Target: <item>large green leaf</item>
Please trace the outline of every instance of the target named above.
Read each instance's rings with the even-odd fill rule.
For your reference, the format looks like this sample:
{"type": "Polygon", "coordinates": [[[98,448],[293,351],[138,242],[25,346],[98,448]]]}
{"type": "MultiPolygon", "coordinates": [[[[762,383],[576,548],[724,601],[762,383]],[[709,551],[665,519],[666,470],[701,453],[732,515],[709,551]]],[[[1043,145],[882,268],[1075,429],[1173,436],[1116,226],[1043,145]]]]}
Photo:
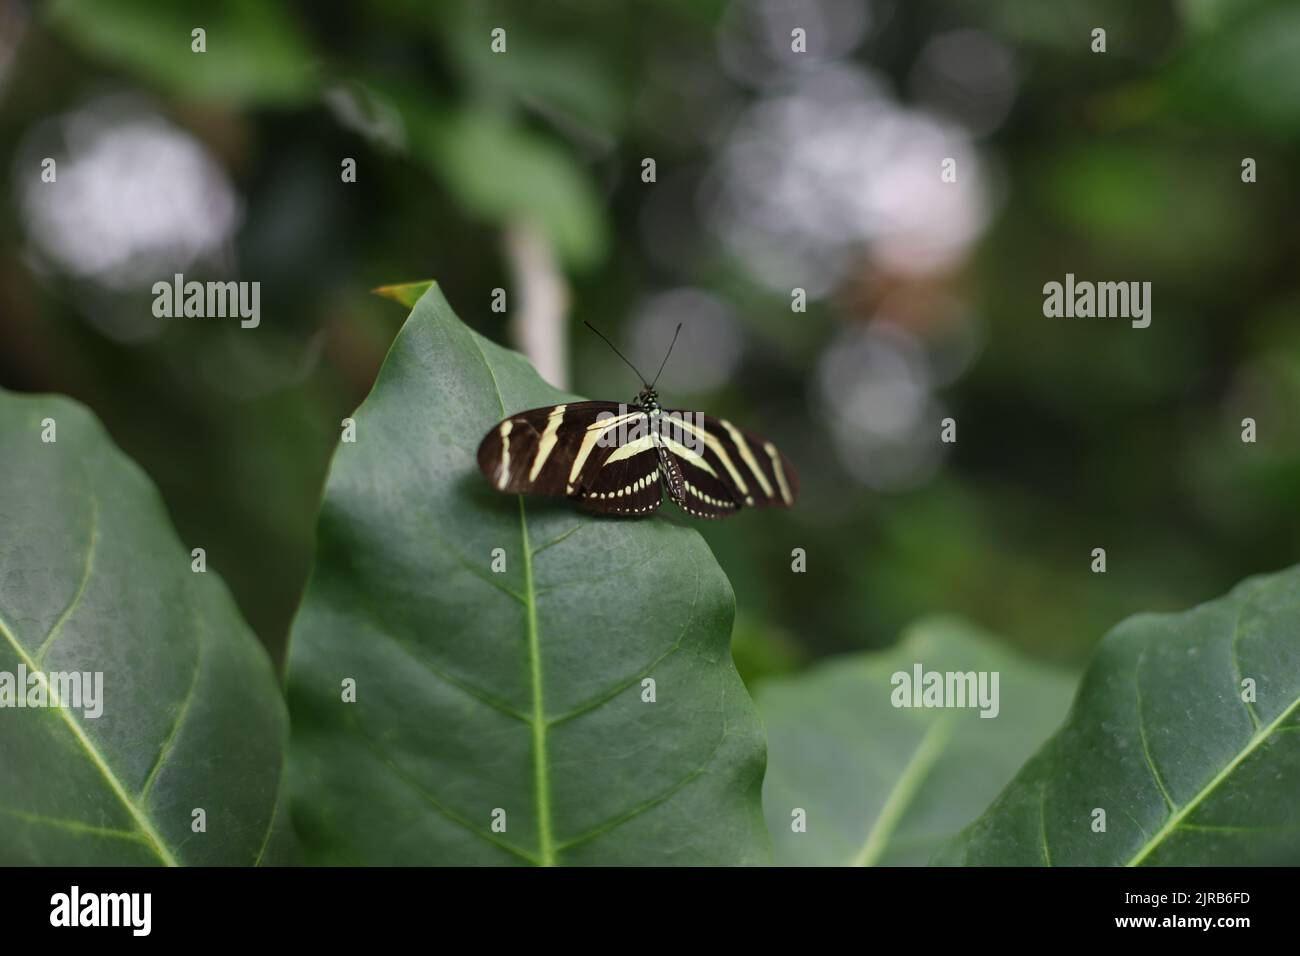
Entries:
{"type": "Polygon", "coordinates": [[[933,619],[914,626],[899,645],[883,652],[857,654],[820,665],[805,674],[763,681],[756,695],[768,733],[769,760],[763,802],[778,863],[791,865],[916,865],[925,863],[936,847],[975,818],[1061,720],[1068,706],[1073,680],[1062,673],[1018,658],[968,626],[949,619],[933,619]],[[918,662],[926,672],[998,672],[998,709],[995,717],[981,717],[978,709],[895,708],[891,702],[896,672],[911,675],[918,662]],[[793,814],[799,808],[806,814],[806,830],[796,833],[793,814]]]}
{"type": "Polygon", "coordinates": [[[279,784],[288,731],[283,702],[267,657],[241,618],[217,574],[193,572],[190,554],[173,533],[158,495],[143,473],[118,451],[86,409],[62,397],[16,395],[0,392],[0,673],[102,672],[102,715],[88,717],[87,708],[0,709],[0,865],[256,864],[282,861],[293,846],[279,784]],[[206,832],[193,832],[195,808],[206,813],[206,832]],[[42,442],[45,419],[53,419],[53,443],[42,442]]]}
{"type": "Polygon", "coordinates": [[[356,442],[339,445],[329,476],[319,524],[316,568],[290,636],[291,775],[295,821],[315,860],[328,863],[446,864],[489,863],[719,864],[763,862],[769,852],[759,801],[764,755],[760,725],[728,652],[734,602],[729,584],[699,534],[659,517],[642,520],[597,519],[564,504],[499,495],[477,471],[478,442],[505,414],[566,399],[544,383],[521,357],[479,337],[459,322],[435,285],[420,299],[397,338],[370,395],[355,414],[356,442]],[[656,702],[643,701],[643,679],[654,679],[656,702]],[[343,684],[355,680],[356,702],[344,702],[343,684]],[[494,811],[504,811],[505,831],[493,830],[494,811]],[[492,571],[495,549],[506,563],[503,574],[492,571]]]}
{"type": "Polygon", "coordinates": [[[1068,720],[980,819],[942,850],[935,862],[981,865],[1235,865],[1300,863],[1300,584],[1300,567],[1248,580],[1222,598],[1177,615],[1139,615],[1120,624],[1104,639],[1086,674],[1068,720]],[[1244,681],[1254,681],[1256,700],[1244,700],[1244,681]]]}

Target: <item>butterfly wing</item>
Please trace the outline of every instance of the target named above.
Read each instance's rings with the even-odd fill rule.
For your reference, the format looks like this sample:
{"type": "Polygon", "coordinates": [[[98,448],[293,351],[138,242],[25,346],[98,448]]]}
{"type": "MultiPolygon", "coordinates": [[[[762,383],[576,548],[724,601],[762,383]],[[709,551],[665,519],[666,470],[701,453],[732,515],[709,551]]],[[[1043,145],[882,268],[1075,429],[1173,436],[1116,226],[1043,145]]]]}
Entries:
{"type": "Polygon", "coordinates": [[[591,458],[589,464],[579,476],[575,494],[585,509],[597,512],[630,515],[645,515],[656,511],[662,502],[662,469],[658,442],[649,427],[649,417],[641,412],[637,417],[608,435],[606,441],[591,458]]]}
{"type": "Polygon", "coordinates": [[[670,481],[668,490],[679,506],[690,513],[702,518],[724,518],[744,507],[792,507],[798,497],[799,481],[792,463],[773,443],[761,436],[720,419],[695,412],[676,410],[665,413],[666,420],[660,430],[663,443],[680,471],[681,481],[676,491],[670,481]]]}
{"type": "Polygon", "coordinates": [[[517,413],[495,425],[482,439],[477,455],[480,470],[498,491],[517,494],[564,495],[573,493],[571,477],[576,463],[579,472],[595,448],[595,441],[588,442],[592,427],[618,413],[618,403],[593,401],[547,406],[517,413]]]}
{"type": "Polygon", "coordinates": [[[611,402],[579,402],[537,408],[515,414],[494,426],[479,444],[478,461],[481,471],[498,490],[507,493],[564,496],[573,498],[589,511],[628,515],[653,513],[662,501],[662,484],[678,506],[700,518],[724,518],[744,507],[792,507],[798,495],[798,479],[792,464],[770,441],[726,421],[695,412],[671,411],[651,419],[644,411],[611,402]]]}
{"type": "Polygon", "coordinates": [[[590,511],[624,514],[646,514],[657,508],[662,496],[657,481],[657,456],[654,446],[646,441],[645,412],[612,402],[581,402],[542,407],[518,413],[495,425],[481,441],[477,456],[480,469],[497,490],[507,493],[564,496],[577,500],[590,511]]]}

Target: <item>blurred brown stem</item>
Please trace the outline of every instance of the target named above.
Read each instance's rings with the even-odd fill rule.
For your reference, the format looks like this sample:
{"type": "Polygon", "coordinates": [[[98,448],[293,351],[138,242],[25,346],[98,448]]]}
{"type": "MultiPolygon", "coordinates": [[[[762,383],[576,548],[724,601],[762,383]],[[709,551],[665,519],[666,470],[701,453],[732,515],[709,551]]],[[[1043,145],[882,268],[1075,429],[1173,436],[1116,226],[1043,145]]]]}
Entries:
{"type": "Polygon", "coordinates": [[[560,389],[568,389],[567,317],[570,301],[568,285],[558,265],[552,245],[544,232],[526,221],[514,220],[507,224],[504,236],[504,250],[511,271],[512,293],[518,305],[510,310],[509,338],[513,345],[531,361],[544,380],[560,389]]]}

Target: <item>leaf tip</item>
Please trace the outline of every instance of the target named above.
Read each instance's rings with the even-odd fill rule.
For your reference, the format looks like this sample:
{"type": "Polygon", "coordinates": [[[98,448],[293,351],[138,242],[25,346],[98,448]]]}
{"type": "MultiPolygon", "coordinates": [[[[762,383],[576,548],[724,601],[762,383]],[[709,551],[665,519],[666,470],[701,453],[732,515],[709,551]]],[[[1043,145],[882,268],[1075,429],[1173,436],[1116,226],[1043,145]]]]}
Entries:
{"type": "Polygon", "coordinates": [[[436,280],[421,280],[413,282],[387,285],[372,288],[371,293],[393,300],[409,308],[413,308],[416,303],[427,291],[437,285],[436,280]]]}

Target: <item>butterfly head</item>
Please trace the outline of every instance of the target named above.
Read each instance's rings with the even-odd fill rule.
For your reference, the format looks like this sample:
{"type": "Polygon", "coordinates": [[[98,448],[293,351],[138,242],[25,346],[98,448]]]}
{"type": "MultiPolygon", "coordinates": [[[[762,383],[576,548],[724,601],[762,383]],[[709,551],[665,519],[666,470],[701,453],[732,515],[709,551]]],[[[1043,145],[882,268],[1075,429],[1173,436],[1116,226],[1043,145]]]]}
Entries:
{"type": "Polygon", "coordinates": [[[648,413],[657,413],[662,409],[659,404],[657,391],[651,386],[646,386],[640,392],[637,399],[637,405],[644,411],[648,413]]]}

